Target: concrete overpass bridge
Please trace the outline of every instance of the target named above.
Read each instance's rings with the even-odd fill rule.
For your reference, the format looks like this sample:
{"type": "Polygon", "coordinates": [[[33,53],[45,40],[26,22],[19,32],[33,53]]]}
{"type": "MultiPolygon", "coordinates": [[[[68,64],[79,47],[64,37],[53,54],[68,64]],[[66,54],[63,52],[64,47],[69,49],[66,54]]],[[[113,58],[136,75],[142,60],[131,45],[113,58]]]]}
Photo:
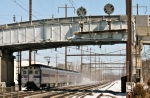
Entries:
{"type": "MultiPolygon", "coordinates": [[[[13,82],[13,71],[9,71],[13,69],[14,65],[13,63],[14,57],[12,54],[13,52],[29,50],[37,50],[42,49],[55,48],[67,46],[86,45],[103,45],[122,44],[126,44],[127,40],[127,20],[126,16],[122,15],[115,15],[110,17],[106,16],[86,16],[81,22],[79,17],[58,18],[50,19],[35,20],[31,22],[28,21],[2,25],[0,27],[0,57],[1,55],[0,62],[0,73],[1,73],[0,77],[0,81],[6,82],[13,82]],[[83,32],[81,32],[80,23],[83,22],[84,20],[83,27],[83,32]],[[111,29],[109,29],[108,21],[110,21],[111,26],[111,29]]],[[[147,15],[143,16],[133,16],[133,26],[132,30],[133,35],[132,39],[133,45],[136,44],[137,46],[135,50],[139,49],[135,52],[132,54],[140,55],[141,53],[141,44],[138,43],[142,41],[142,45],[145,44],[149,44],[150,42],[149,36],[150,34],[150,17],[147,15]]],[[[138,65],[140,69],[141,62],[137,63],[137,60],[136,62],[136,67],[138,65]]],[[[141,60],[141,57],[139,56],[138,60],[141,60]]]]}

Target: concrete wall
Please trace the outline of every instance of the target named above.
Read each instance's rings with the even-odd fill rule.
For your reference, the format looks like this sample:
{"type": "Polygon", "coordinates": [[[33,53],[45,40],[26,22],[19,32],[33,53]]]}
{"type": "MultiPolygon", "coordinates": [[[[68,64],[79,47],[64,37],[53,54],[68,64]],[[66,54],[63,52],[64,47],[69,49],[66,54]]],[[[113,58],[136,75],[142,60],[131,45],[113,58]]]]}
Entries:
{"type": "Polygon", "coordinates": [[[135,17],[136,22],[136,26],[149,26],[150,25],[149,22],[149,15],[140,15],[135,17]]]}

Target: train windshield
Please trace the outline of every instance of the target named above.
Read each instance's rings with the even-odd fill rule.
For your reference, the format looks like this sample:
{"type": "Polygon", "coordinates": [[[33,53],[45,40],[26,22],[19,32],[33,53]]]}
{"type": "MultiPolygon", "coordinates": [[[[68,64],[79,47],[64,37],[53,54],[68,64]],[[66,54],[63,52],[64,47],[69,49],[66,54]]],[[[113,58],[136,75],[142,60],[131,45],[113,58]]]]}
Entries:
{"type": "Polygon", "coordinates": [[[35,74],[38,74],[38,71],[35,71],[35,74]]]}
{"type": "Polygon", "coordinates": [[[26,74],[26,71],[23,71],[23,74],[26,74]]]}
{"type": "Polygon", "coordinates": [[[29,74],[33,74],[33,71],[29,71],[29,74]]]}

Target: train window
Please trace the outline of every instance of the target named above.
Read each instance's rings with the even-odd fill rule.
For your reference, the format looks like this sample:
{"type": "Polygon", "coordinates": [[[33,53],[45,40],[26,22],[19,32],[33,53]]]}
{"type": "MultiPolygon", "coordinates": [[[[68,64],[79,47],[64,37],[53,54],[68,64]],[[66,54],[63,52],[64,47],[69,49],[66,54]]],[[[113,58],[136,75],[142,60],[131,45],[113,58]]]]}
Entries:
{"type": "Polygon", "coordinates": [[[23,74],[26,74],[26,71],[23,71],[23,74]]]}
{"type": "Polygon", "coordinates": [[[42,74],[43,77],[49,77],[49,74],[42,74]]]}
{"type": "Polygon", "coordinates": [[[38,74],[38,71],[35,71],[35,74],[38,74]]]}
{"type": "Polygon", "coordinates": [[[29,71],[29,74],[33,74],[33,72],[31,71],[29,71]]]}
{"type": "Polygon", "coordinates": [[[38,67],[34,67],[34,69],[38,69],[38,67]]]}

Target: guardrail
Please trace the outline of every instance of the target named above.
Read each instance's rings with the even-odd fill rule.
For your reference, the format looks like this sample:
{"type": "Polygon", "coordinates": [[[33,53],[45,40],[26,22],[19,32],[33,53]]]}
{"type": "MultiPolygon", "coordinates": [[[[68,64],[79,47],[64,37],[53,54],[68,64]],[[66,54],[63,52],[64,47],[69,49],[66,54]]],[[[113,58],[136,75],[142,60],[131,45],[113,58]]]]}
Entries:
{"type": "Polygon", "coordinates": [[[0,87],[0,98],[19,98],[19,91],[17,91],[15,90],[15,86],[10,86],[12,87],[0,87]]]}

